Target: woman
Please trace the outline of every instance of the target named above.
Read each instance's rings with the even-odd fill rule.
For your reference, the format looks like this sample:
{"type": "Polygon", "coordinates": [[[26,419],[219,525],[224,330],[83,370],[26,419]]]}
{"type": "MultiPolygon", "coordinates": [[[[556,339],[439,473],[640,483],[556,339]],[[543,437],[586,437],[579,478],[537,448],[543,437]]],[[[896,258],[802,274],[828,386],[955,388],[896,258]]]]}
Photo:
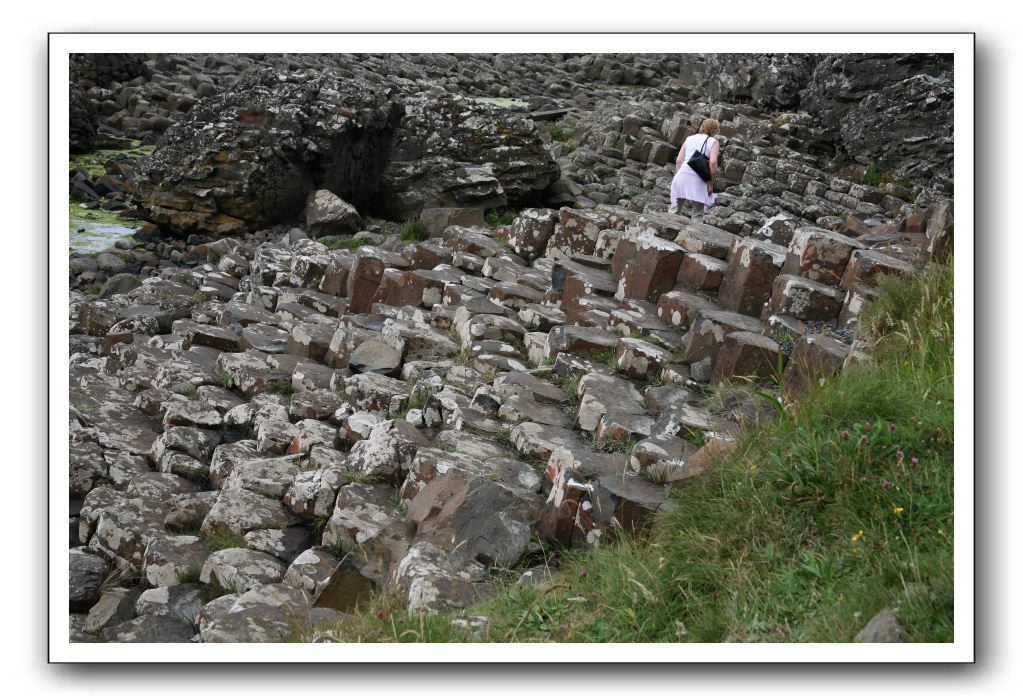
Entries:
{"type": "Polygon", "coordinates": [[[671,206],[668,212],[682,214],[684,207],[688,207],[691,219],[695,220],[696,212],[704,213],[709,206],[714,205],[714,197],[713,193],[718,169],[719,143],[713,136],[718,133],[721,124],[715,119],[705,119],[701,124],[699,132],[686,138],[676,161],[676,172],[671,185],[671,206]],[[707,156],[710,165],[711,179],[705,182],[687,163],[696,151],[701,151],[707,156]]]}

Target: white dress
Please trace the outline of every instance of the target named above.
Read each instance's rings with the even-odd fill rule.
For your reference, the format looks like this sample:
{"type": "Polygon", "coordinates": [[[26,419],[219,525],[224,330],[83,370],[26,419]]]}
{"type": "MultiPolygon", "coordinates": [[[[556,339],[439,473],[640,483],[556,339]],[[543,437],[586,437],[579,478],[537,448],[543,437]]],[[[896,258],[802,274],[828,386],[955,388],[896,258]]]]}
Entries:
{"type": "Polygon", "coordinates": [[[709,159],[716,141],[713,137],[702,134],[694,134],[685,139],[683,146],[684,151],[683,160],[684,164],[680,167],[673,178],[671,186],[671,205],[676,206],[679,199],[686,199],[702,203],[706,206],[714,205],[714,195],[707,190],[707,183],[688,165],[688,161],[694,153],[702,150],[709,159]]]}

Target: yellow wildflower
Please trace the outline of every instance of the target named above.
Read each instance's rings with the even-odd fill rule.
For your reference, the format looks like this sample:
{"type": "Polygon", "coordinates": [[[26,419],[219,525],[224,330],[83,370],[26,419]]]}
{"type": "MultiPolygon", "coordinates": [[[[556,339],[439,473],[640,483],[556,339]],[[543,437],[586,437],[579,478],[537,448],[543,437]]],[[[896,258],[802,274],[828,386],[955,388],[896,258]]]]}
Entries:
{"type": "Polygon", "coordinates": [[[859,541],[864,535],[864,531],[862,529],[852,536],[851,541],[854,543],[859,541]]]}
{"type": "Polygon", "coordinates": [[[893,504],[893,513],[897,515],[903,512],[905,508],[898,506],[894,506],[893,504]]]}

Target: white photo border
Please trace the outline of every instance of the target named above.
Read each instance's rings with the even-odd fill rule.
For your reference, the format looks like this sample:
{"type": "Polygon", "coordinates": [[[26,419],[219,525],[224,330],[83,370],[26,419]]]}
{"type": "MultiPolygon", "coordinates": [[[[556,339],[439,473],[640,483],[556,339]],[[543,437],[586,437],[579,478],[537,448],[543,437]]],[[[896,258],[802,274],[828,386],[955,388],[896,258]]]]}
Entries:
{"type": "Polygon", "coordinates": [[[974,429],[974,174],[975,108],[974,35],[970,33],[530,33],[53,33],[49,35],[49,400],[49,457],[48,642],[50,662],[161,663],[369,663],[513,663],[517,662],[616,663],[968,663],[974,661],[975,558],[974,429]],[[67,413],[67,288],[63,280],[68,276],[66,185],[69,54],[111,51],[151,53],[291,52],[295,53],[562,52],[636,53],[887,53],[920,52],[954,54],[954,176],[956,183],[955,304],[955,475],[954,642],[945,644],[483,644],[464,644],[455,649],[443,644],[101,644],[69,643],[66,537],[67,413]]]}

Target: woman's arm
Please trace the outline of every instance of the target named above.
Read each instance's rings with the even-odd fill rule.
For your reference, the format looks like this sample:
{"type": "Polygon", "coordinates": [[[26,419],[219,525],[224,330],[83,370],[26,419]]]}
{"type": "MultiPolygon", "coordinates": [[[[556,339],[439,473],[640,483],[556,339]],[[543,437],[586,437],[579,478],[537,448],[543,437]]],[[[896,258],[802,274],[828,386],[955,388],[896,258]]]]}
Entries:
{"type": "Polygon", "coordinates": [[[676,173],[685,163],[684,159],[685,151],[685,146],[684,141],[676,159],[676,173]]]}
{"type": "Polygon", "coordinates": [[[709,158],[711,177],[710,181],[708,183],[708,193],[713,193],[716,183],[716,179],[718,171],[718,159],[720,147],[718,142],[716,139],[713,144],[709,158]]]}

